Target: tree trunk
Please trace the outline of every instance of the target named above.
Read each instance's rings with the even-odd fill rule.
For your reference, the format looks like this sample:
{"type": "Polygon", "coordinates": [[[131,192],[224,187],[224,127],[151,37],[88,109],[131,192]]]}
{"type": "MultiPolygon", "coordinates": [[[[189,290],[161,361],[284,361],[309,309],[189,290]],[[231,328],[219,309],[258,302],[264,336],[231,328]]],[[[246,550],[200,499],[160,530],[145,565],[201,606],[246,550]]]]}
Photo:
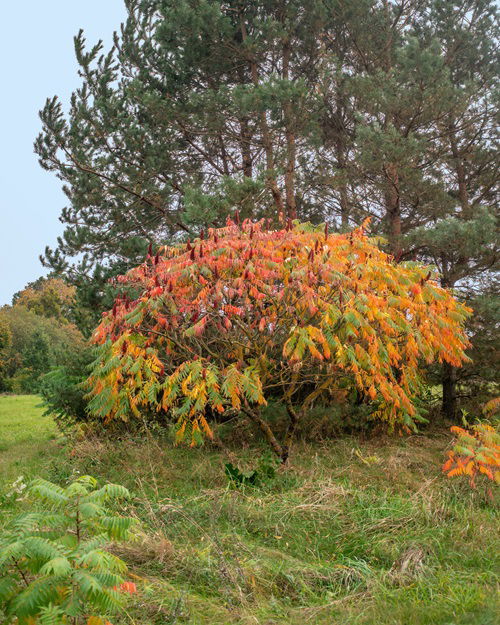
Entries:
{"type": "Polygon", "coordinates": [[[344,177],[346,173],[346,158],[343,138],[340,136],[341,130],[339,130],[339,136],[336,142],[336,157],[338,169],[340,170],[343,178],[340,183],[340,189],[339,187],[340,197],[341,227],[343,232],[346,232],[349,228],[349,216],[350,210],[347,189],[347,183],[344,177]]]}
{"type": "Polygon", "coordinates": [[[468,188],[467,187],[466,172],[465,170],[463,156],[460,152],[454,135],[455,127],[453,121],[448,128],[450,145],[451,150],[455,165],[455,170],[457,178],[458,196],[461,208],[462,218],[470,218],[471,216],[468,188]]]}
{"type": "Polygon", "coordinates": [[[253,165],[251,149],[251,145],[252,133],[249,124],[248,118],[243,118],[240,122],[240,139],[241,161],[242,170],[245,177],[252,178],[253,172],[253,165]]]}
{"type": "MultiPolygon", "coordinates": [[[[390,249],[396,261],[400,259],[402,253],[401,240],[401,214],[400,197],[399,176],[397,164],[393,162],[389,162],[384,165],[383,169],[386,179],[385,202],[386,214],[390,249]]],[[[391,11],[392,7],[388,0],[383,0],[387,32],[385,48],[383,51],[383,65],[385,73],[390,76],[393,64],[392,62],[393,28],[395,24],[391,15],[391,11]]],[[[394,113],[384,117],[384,130],[387,130],[391,122],[397,127],[394,113]]]]}
{"type": "Polygon", "coordinates": [[[300,417],[299,415],[293,407],[289,401],[287,404],[287,410],[289,417],[289,422],[284,441],[282,447],[282,452],[281,459],[284,464],[287,462],[289,455],[291,446],[295,436],[300,417]]]}
{"type": "MultiPolygon", "coordinates": [[[[458,198],[460,205],[462,218],[467,219],[471,217],[471,208],[470,203],[463,157],[458,147],[455,135],[455,122],[451,120],[448,127],[450,147],[454,162],[458,191],[458,198]]],[[[447,363],[443,363],[442,378],[442,415],[451,420],[455,420],[457,416],[457,394],[456,390],[457,378],[457,368],[447,363]]],[[[442,286],[446,288],[453,288],[455,284],[456,280],[450,273],[450,268],[447,263],[443,259],[443,277],[441,281],[442,286]]],[[[467,259],[460,254],[456,261],[459,265],[467,262],[467,259]]]]}
{"type": "MultiPolygon", "coordinates": [[[[448,363],[444,362],[442,366],[442,406],[441,411],[443,416],[451,420],[455,420],[457,413],[457,395],[456,391],[457,375],[457,368],[448,363]]],[[[442,261],[443,275],[441,282],[441,286],[448,289],[453,288],[455,282],[453,278],[449,273],[449,265],[444,257],[442,261]]]]}
{"type": "MultiPolygon", "coordinates": [[[[285,208],[281,192],[278,186],[274,169],[275,165],[274,160],[274,155],[271,135],[267,121],[266,112],[262,111],[259,115],[259,122],[261,133],[262,144],[266,158],[266,164],[267,174],[266,179],[268,188],[270,189],[277,212],[279,221],[284,221],[285,215],[285,208]]],[[[252,83],[256,86],[260,85],[257,64],[255,58],[252,57],[248,58],[252,83]]],[[[240,11],[240,21],[242,40],[245,41],[247,37],[246,27],[243,14],[240,11]]]]}
{"type": "Polygon", "coordinates": [[[397,167],[394,163],[390,163],[385,166],[385,171],[387,183],[387,189],[385,194],[386,214],[388,222],[388,230],[391,252],[397,261],[400,257],[402,252],[401,241],[401,214],[399,188],[399,179],[397,167]]]}
{"type": "Polygon", "coordinates": [[[456,389],[457,371],[455,367],[446,362],[443,363],[442,386],[442,414],[448,419],[455,420],[457,415],[457,400],[456,389]]]}
{"type": "MultiPolygon", "coordinates": [[[[284,117],[287,161],[285,175],[285,192],[287,217],[293,220],[297,218],[295,191],[296,144],[296,140],[295,133],[292,128],[292,107],[290,102],[284,103],[284,117]]],[[[287,39],[283,46],[283,80],[289,80],[289,68],[291,49],[290,43],[287,39]]]]}
{"type": "MultiPolygon", "coordinates": [[[[239,138],[241,158],[241,166],[244,176],[251,179],[253,175],[253,163],[251,146],[252,136],[252,131],[249,117],[245,116],[239,120],[240,130],[239,138]]],[[[238,76],[241,86],[246,84],[244,67],[241,66],[238,71],[238,76]]]]}
{"type": "Polygon", "coordinates": [[[249,405],[245,405],[243,411],[247,414],[254,423],[256,423],[264,435],[269,444],[278,457],[283,461],[284,450],[276,438],[269,425],[260,415],[257,411],[252,410],[249,405]]]}

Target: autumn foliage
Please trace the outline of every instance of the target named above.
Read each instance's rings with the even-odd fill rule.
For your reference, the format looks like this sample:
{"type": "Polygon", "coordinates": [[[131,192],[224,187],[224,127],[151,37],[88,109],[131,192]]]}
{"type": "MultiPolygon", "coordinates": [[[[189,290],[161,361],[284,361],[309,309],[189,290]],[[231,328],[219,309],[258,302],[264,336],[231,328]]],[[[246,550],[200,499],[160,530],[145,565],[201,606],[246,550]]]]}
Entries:
{"type": "Polygon", "coordinates": [[[443,470],[449,477],[460,476],[468,477],[471,486],[475,488],[477,476],[486,478],[500,484],[500,436],[492,425],[481,423],[466,429],[454,425],[451,430],[456,436],[453,449],[448,452],[448,458],[443,466],[443,470]]]}
{"type": "Polygon", "coordinates": [[[450,477],[462,476],[468,478],[471,487],[476,488],[477,478],[480,477],[487,482],[492,481],[500,485],[500,434],[498,430],[498,418],[500,406],[500,397],[496,397],[483,405],[483,413],[486,419],[490,419],[492,423],[496,423],[496,427],[485,422],[481,422],[465,427],[452,426],[451,430],[456,436],[452,449],[447,453],[448,457],[443,466],[443,471],[450,477]]]}
{"type": "Polygon", "coordinates": [[[178,439],[195,444],[205,436],[211,437],[210,416],[219,413],[245,414],[260,427],[277,454],[285,461],[299,420],[313,405],[345,402],[355,392],[359,401],[372,404],[372,418],[385,421],[390,426],[412,427],[418,416],[413,400],[420,386],[419,364],[444,360],[457,367],[464,361],[467,343],[462,324],[470,311],[439,286],[431,269],[413,262],[397,263],[368,237],[363,227],[348,234],[328,234],[328,227],[294,223],[280,230],[267,229],[265,221],[239,224],[229,221],[225,228],[208,230],[198,240],[160,249],[155,256],[151,251],[144,263],[117,279],[124,291],[94,333],[94,341],[101,346],[89,382],[91,411],[108,421],[149,413],[176,420],[178,439]],[[286,405],[290,424],[280,441],[262,414],[262,408],[271,397],[286,405]]]}

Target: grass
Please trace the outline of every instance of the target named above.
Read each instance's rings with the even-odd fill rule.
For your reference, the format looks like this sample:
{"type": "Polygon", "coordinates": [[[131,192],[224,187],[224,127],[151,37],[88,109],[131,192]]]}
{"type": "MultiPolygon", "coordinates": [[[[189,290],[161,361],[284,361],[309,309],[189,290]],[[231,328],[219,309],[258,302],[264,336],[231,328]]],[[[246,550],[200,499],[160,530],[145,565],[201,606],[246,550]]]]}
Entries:
{"type": "Polygon", "coordinates": [[[0,396],[0,474],[4,482],[23,473],[37,472],[40,461],[47,451],[47,446],[56,437],[56,427],[53,421],[48,417],[44,417],[39,397],[32,396],[0,396]]]}
{"type": "Polygon", "coordinates": [[[439,469],[448,440],[446,433],[364,441],[351,437],[312,444],[299,443],[294,449],[289,467],[258,488],[231,489],[224,472],[224,463],[230,461],[249,471],[264,451],[255,444],[251,448],[228,451],[172,448],[167,439],[146,437],[104,442],[100,440],[54,441],[55,428],[40,416],[36,399],[3,397],[0,402],[1,465],[11,477],[15,468],[25,475],[35,472],[61,484],[82,472],[127,485],[135,495],[128,512],[140,518],[142,528],[134,543],[114,548],[128,563],[140,591],[127,616],[112,620],[114,624],[158,625],[177,624],[204,625],[489,625],[497,622],[499,553],[497,506],[459,482],[443,478],[439,469]]]}

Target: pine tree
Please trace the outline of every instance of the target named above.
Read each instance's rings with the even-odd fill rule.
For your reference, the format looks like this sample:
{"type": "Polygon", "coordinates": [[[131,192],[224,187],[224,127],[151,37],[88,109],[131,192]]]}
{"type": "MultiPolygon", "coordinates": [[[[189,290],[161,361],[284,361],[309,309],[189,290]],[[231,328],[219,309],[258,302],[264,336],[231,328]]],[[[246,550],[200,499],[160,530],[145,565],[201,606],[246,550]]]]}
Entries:
{"type": "Polygon", "coordinates": [[[44,262],[59,270],[67,269],[66,258],[85,253],[80,269],[85,271],[111,256],[134,264],[143,256],[148,243],[169,240],[181,233],[191,233],[210,224],[223,225],[228,212],[238,209],[243,217],[269,216],[277,222],[282,214],[295,219],[303,193],[297,192],[299,160],[307,158],[310,111],[316,98],[310,79],[318,54],[316,43],[329,11],[320,1],[311,2],[306,12],[301,2],[221,2],[217,0],[164,1],[127,1],[128,18],[115,40],[115,48],[105,55],[100,43],[87,50],[82,32],[75,39],[76,54],[84,84],[73,95],[67,120],[57,98],[49,100],[41,114],[43,130],[35,145],[43,167],[56,172],[63,179],[70,204],[62,213],[62,219],[68,226],[55,252],[47,249],[44,262]]]}
{"type": "MultiPolygon", "coordinates": [[[[484,321],[488,318],[492,328],[498,327],[498,310],[495,318],[494,307],[488,303],[495,290],[492,280],[500,259],[497,232],[498,181],[497,151],[498,133],[495,115],[498,108],[498,94],[494,91],[498,79],[499,55],[495,43],[499,37],[496,2],[489,0],[459,2],[455,1],[434,0],[431,4],[427,22],[421,24],[420,38],[439,40],[451,87],[448,105],[445,112],[436,124],[433,151],[437,155],[436,172],[445,188],[449,200],[444,206],[447,212],[426,217],[420,215],[420,224],[410,233],[410,238],[420,256],[431,260],[440,270],[443,286],[456,288],[473,305],[477,302],[478,314],[471,319],[471,330],[477,337],[475,353],[476,366],[486,372],[482,362],[492,350],[495,339],[485,331],[484,321]]],[[[457,409],[457,369],[445,364],[443,368],[443,414],[454,419],[457,409]]],[[[471,378],[470,367],[464,370],[465,380],[471,378]]],[[[485,381],[496,379],[490,370],[485,381]]]]}

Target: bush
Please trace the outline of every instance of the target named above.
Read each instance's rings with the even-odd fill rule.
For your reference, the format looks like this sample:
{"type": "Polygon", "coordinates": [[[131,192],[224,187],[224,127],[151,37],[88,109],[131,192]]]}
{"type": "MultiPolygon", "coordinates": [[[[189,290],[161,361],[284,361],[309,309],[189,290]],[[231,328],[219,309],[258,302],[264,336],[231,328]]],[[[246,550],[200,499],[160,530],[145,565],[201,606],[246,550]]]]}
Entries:
{"type": "Polygon", "coordinates": [[[480,421],[472,425],[468,424],[464,417],[464,427],[452,426],[450,431],[455,434],[452,450],[448,451],[448,458],[443,467],[443,471],[450,477],[456,477],[461,476],[467,478],[471,487],[476,489],[478,477],[488,483],[500,484],[500,439],[498,413],[500,402],[499,398],[495,398],[486,404],[483,409],[485,416],[491,418],[494,425],[486,422],[480,421]]]}
{"type": "Polygon", "coordinates": [[[230,222],[226,228],[211,231],[195,242],[166,248],[117,280],[129,293],[119,297],[94,334],[94,341],[101,345],[89,382],[91,398],[89,410],[108,421],[155,415],[178,422],[178,441],[187,440],[192,446],[211,434],[209,415],[219,413],[246,414],[263,432],[277,455],[285,462],[299,423],[314,406],[353,402],[371,406],[371,418],[408,429],[420,419],[413,400],[421,385],[418,367],[422,361],[444,360],[457,367],[464,361],[467,342],[462,326],[469,310],[438,285],[430,269],[416,263],[396,263],[367,238],[362,227],[349,234],[329,235],[327,229],[299,223],[279,231],[268,231],[263,222],[238,225],[230,222]],[[280,441],[261,411],[270,399],[287,406],[288,427],[280,441]]]}
{"type": "Polygon", "coordinates": [[[0,609],[4,614],[3,623],[16,623],[20,625],[91,622],[95,625],[104,625],[107,616],[119,610],[123,604],[123,590],[133,591],[136,585],[124,581],[125,563],[105,549],[110,540],[128,540],[133,519],[113,514],[106,505],[129,497],[128,491],[123,486],[108,484],[97,490],[95,479],[85,475],[64,488],[41,479],[35,480],[28,489],[28,495],[37,502],[38,509],[14,520],[0,538],[0,609]]]}
{"type": "Polygon", "coordinates": [[[87,412],[87,404],[83,384],[89,373],[89,366],[95,356],[92,348],[88,347],[82,350],[76,350],[71,353],[66,364],[55,368],[40,379],[40,391],[45,409],[45,414],[53,417],[61,428],[88,421],[90,417],[87,412]]]}

